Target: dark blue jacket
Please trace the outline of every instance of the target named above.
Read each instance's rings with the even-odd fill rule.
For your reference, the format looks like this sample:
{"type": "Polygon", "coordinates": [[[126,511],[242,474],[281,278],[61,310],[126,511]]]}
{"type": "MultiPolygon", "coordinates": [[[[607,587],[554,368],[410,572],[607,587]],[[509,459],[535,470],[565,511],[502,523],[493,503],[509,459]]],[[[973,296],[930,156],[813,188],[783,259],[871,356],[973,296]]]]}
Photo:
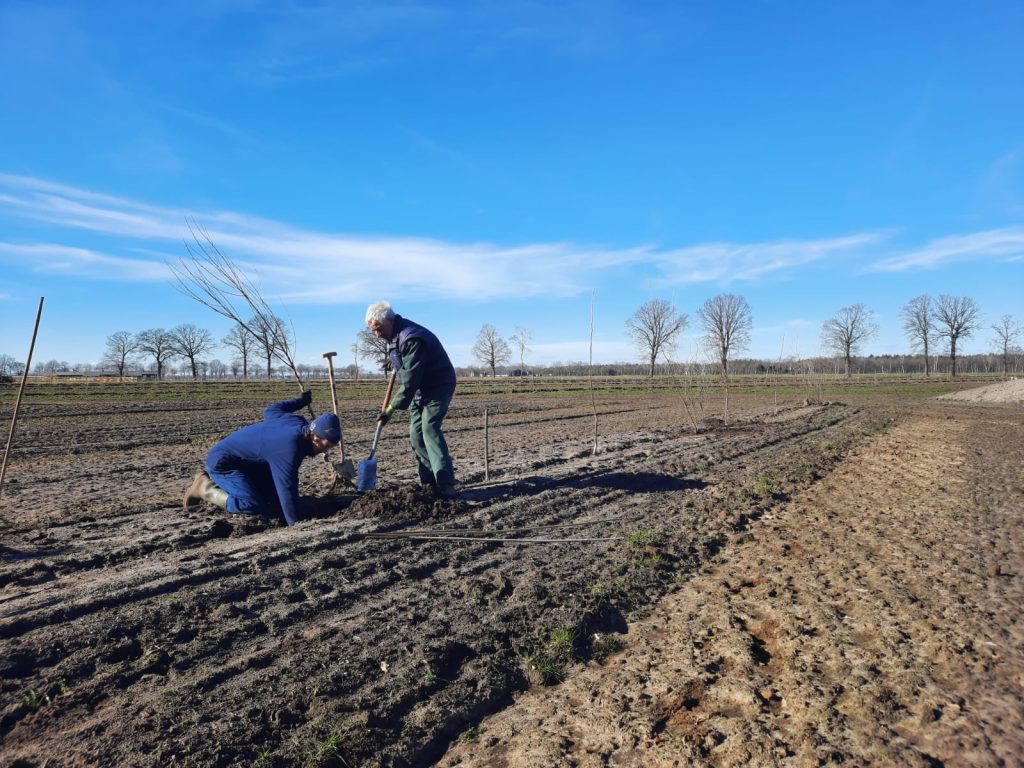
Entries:
{"type": "Polygon", "coordinates": [[[289,526],[299,521],[298,473],[303,458],[315,455],[312,443],[308,436],[308,424],[305,418],[293,413],[303,407],[302,397],[278,402],[267,407],[263,413],[264,421],[244,427],[221,440],[209,452],[206,463],[208,470],[223,471],[232,470],[264,472],[270,471],[284,518],[289,526]]]}
{"type": "Polygon", "coordinates": [[[456,386],[457,380],[455,370],[445,350],[435,335],[427,329],[399,315],[395,315],[393,336],[389,346],[388,354],[394,370],[398,373],[397,386],[390,403],[396,409],[406,410],[418,391],[427,399],[451,396],[456,386]]]}

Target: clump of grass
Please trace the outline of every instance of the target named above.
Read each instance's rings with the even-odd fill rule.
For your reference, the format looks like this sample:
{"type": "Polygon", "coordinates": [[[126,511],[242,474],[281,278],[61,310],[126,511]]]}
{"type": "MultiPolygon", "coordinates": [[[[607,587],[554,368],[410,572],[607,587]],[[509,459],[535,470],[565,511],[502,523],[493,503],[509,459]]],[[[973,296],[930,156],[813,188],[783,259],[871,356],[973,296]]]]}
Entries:
{"type": "Polygon", "coordinates": [[[34,712],[39,710],[51,703],[51,699],[45,692],[40,693],[32,689],[23,697],[21,702],[22,706],[27,708],[34,712]]]}
{"type": "Polygon", "coordinates": [[[750,489],[750,494],[755,497],[765,500],[775,497],[779,492],[779,484],[771,475],[758,475],[750,489]]]}
{"type": "Polygon", "coordinates": [[[461,733],[458,739],[460,743],[467,744],[473,742],[478,738],[480,731],[479,726],[475,725],[472,725],[461,733]]]}
{"type": "Polygon", "coordinates": [[[593,659],[600,661],[617,652],[623,648],[623,643],[619,637],[615,635],[605,634],[594,634],[591,646],[591,655],[593,659]]]}
{"type": "Polygon", "coordinates": [[[545,645],[537,652],[529,658],[530,669],[541,683],[545,685],[553,685],[565,679],[567,669],[569,665],[575,658],[574,649],[576,638],[576,633],[568,629],[556,629],[551,632],[545,645]]]}
{"type": "Polygon", "coordinates": [[[364,723],[352,718],[343,718],[327,738],[308,743],[302,751],[302,765],[306,768],[347,768],[358,763],[358,755],[366,752],[372,748],[372,737],[364,723]]]}
{"type": "Polygon", "coordinates": [[[642,549],[649,546],[653,546],[656,539],[655,535],[652,531],[641,529],[629,534],[626,539],[627,546],[631,549],[642,549]]]}
{"type": "Polygon", "coordinates": [[[663,542],[661,537],[650,530],[640,529],[628,535],[626,539],[626,547],[633,555],[630,565],[634,570],[656,569],[665,565],[665,559],[661,554],[660,549],[663,542]]]}

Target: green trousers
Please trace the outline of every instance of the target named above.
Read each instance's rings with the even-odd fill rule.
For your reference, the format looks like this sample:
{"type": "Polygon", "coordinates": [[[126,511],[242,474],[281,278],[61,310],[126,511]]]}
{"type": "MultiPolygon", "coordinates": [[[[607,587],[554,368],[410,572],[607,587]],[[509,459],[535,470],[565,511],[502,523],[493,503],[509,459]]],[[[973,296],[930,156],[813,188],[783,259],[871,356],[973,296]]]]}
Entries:
{"type": "Polygon", "coordinates": [[[419,479],[421,483],[441,487],[454,485],[454,473],[452,460],[441,427],[448,410],[453,392],[438,396],[416,398],[409,407],[410,419],[410,440],[417,459],[419,479]]]}

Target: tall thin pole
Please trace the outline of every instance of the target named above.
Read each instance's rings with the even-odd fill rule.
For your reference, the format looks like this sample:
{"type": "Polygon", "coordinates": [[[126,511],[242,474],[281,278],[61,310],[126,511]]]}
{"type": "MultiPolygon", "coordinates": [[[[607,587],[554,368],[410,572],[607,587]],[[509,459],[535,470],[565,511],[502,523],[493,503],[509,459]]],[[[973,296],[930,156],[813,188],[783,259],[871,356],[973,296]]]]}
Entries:
{"type": "Polygon", "coordinates": [[[484,446],[485,482],[489,481],[489,412],[486,407],[484,410],[484,446]]]}
{"type": "Polygon", "coordinates": [[[16,426],[18,413],[30,368],[44,301],[44,297],[40,297],[39,304],[29,351],[13,412],[11,425],[5,450],[3,462],[0,468],[0,495],[2,495],[2,489],[16,426]]]}

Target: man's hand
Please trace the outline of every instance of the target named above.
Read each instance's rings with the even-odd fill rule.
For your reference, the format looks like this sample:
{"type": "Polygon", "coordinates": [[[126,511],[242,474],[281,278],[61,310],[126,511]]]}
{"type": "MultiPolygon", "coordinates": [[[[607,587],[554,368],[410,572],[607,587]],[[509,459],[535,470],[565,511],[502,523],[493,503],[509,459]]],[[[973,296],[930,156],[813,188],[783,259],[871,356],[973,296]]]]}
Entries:
{"type": "Polygon", "coordinates": [[[312,394],[311,390],[304,390],[300,397],[300,406],[305,407],[310,405],[312,401],[312,394]]]}
{"type": "Polygon", "coordinates": [[[377,422],[382,426],[386,425],[394,411],[393,407],[389,405],[380,412],[377,418],[377,422]]]}

